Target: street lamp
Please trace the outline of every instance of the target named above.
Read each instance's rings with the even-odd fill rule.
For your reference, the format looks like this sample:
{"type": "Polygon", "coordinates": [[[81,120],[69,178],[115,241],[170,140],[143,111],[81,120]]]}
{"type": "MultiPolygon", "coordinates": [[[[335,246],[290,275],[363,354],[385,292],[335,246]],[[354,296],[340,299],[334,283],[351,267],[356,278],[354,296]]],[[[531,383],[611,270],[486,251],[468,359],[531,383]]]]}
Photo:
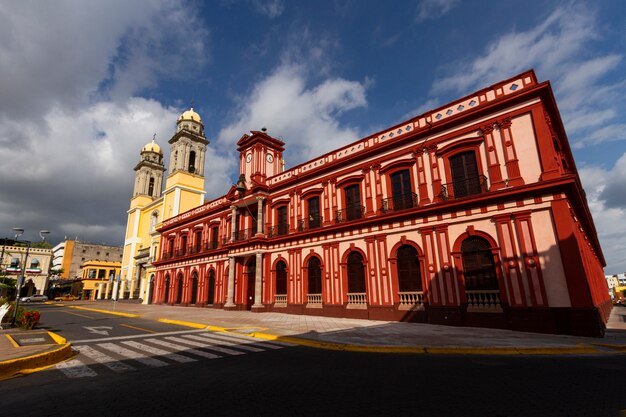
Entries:
{"type": "MultiPolygon", "coordinates": [[[[28,260],[29,251],[31,246],[31,241],[24,241],[27,244],[26,251],[20,274],[17,281],[17,288],[16,299],[13,313],[12,322],[12,326],[15,326],[16,317],[19,305],[21,288],[24,280],[25,280],[25,275],[26,267],[28,260]]],[[[15,240],[24,233],[24,228],[12,228],[15,233],[15,240]]],[[[40,230],[40,236],[44,241],[45,239],[44,235],[50,232],[46,230],[40,230]]]]}

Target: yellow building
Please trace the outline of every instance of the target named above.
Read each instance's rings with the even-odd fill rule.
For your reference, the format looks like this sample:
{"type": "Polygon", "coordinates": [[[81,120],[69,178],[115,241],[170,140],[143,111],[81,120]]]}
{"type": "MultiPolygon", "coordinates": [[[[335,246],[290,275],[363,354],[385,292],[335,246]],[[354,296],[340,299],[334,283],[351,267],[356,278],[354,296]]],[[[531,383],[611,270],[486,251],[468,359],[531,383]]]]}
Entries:
{"type": "Polygon", "coordinates": [[[113,293],[119,298],[140,298],[147,303],[151,288],[150,284],[154,278],[152,263],[158,250],[160,236],[156,229],[157,225],[164,220],[204,204],[204,168],[206,147],[209,142],[204,136],[204,127],[200,117],[192,108],[178,117],[175,134],[170,139],[169,175],[165,179],[165,188],[162,187],[164,174],[166,170],[160,146],[153,140],[142,148],[140,160],[135,167],[135,178],[133,195],[130,201],[121,270],[114,283],[113,293]]]}
{"type": "Polygon", "coordinates": [[[109,295],[113,288],[114,279],[120,272],[121,266],[121,262],[104,261],[96,260],[90,260],[82,263],[82,275],[81,279],[82,287],[82,298],[91,300],[109,298],[109,295]]]}

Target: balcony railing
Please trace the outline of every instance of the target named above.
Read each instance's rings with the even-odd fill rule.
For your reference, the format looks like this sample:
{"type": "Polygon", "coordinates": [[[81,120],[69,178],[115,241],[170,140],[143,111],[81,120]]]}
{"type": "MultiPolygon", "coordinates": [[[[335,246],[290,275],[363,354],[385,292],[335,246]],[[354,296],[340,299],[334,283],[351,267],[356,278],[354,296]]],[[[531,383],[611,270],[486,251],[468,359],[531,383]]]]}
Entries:
{"type": "Polygon", "coordinates": [[[418,205],[418,198],[417,194],[413,193],[410,193],[402,195],[396,196],[382,200],[381,209],[382,212],[385,213],[389,211],[397,211],[415,207],[419,206],[418,205]]]}
{"type": "Polygon", "coordinates": [[[322,294],[307,294],[307,307],[321,307],[322,305],[322,294]]]}
{"type": "Polygon", "coordinates": [[[442,190],[438,197],[442,200],[446,200],[460,198],[489,192],[488,187],[487,176],[481,175],[476,177],[455,181],[442,185],[442,190]]]}
{"type": "Polygon", "coordinates": [[[335,222],[338,223],[360,219],[364,217],[365,207],[360,205],[352,205],[354,206],[349,206],[344,209],[335,211],[335,222]]]}
{"type": "Polygon", "coordinates": [[[269,238],[280,236],[288,234],[289,230],[289,226],[285,223],[286,224],[280,224],[276,226],[271,227],[268,229],[267,236],[269,238]]]}
{"type": "Polygon", "coordinates": [[[347,294],[348,298],[348,303],[347,307],[352,308],[366,308],[367,306],[367,297],[366,293],[349,293],[347,294]]]}
{"type": "Polygon", "coordinates": [[[256,233],[256,228],[248,228],[250,229],[245,229],[236,231],[235,234],[235,241],[242,241],[251,239],[256,233]]]}
{"type": "Polygon", "coordinates": [[[467,312],[493,312],[498,313],[503,311],[502,308],[499,290],[466,290],[467,306],[467,312]]]}
{"type": "Polygon", "coordinates": [[[275,297],[275,301],[274,305],[277,306],[286,306],[287,304],[287,295],[285,294],[276,294],[275,297]]]}
{"type": "Polygon", "coordinates": [[[204,251],[208,251],[217,249],[218,245],[218,242],[216,241],[205,241],[203,245],[203,249],[204,251]]]}
{"type": "Polygon", "coordinates": [[[423,291],[409,291],[405,292],[398,292],[399,297],[400,301],[399,305],[399,309],[408,310],[424,310],[423,295],[423,291]]]}
{"type": "Polygon", "coordinates": [[[322,217],[318,215],[309,215],[308,219],[303,219],[298,222],[298,231],[301,231],[300,232],[318,228],[321,227],[322,223],[322,217]]]}

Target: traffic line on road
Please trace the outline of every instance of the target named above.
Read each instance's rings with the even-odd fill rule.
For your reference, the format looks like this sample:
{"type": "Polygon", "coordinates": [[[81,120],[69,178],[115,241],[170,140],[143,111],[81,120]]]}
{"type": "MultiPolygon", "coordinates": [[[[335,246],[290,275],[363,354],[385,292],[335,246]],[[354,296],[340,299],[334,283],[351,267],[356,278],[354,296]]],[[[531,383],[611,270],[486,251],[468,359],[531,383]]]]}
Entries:
{"type": "Polygon", "coordinates": [[[130,371],[135,370],[135,368],[123,362],[115,360],[115,359],[91,347],[86,345],[85,345],[75,347],[80,353],[93,360],[105,366],[113,371],[117,373],[121,373],[130,371]]]}
{"type": "Polygon", "coordinates": [[[158,333],[158,331],[155,331],[138,327],[125,324],[120,324],[120,326],[129,328],[137,330],[144,331],[150,333],[158,333]]]}
{"type": "Polygon", "coordinates": [[[139,362],[145,365],[153,367],[158,367],[167,366],[168,363],[145,355],[112,343],[102,343],[97,345],[98,346],[105,349],[115,353],[116,354],[139,362]]]}
{"type": "MultiPolygon", "coordinates": [[[[139,335],[117,336],[109,337],[93,339],[89,339],[75,340],[71,341],[73,344],[84,343],[98,342],[111,341],[125,340],[141,338],[145,338],[147,336],[144,334],[137,334],[139,335]]],[[[173,335],[195,333],[202,332],[205,330],[182,330],[178,331],[164,332],[156,334],[159,336],[173,335]]]]}
{"type": "Polygon", "coordinates": [[[123,341],[122,344],[129,346],[134,348],[157,356],[161,356],[176,362],[183,363],[196,362],[196,359],[170,352],[141,343],[134,341],[123,341]]]}
{"type": "Polygon", "coordinates": [[[69,308],[97,312],[105,314],[115,315],[125,317],[132,317],[130,318],[142,317],[138,314],[135,314],[106,310],[92,308],[79,306],[66,306],[69,308]]]}
{"type": "Polygon", "coordinates": [[[98,376],[96,372],[87,366],[81,361],[78,359],[71,359],[71,360],[57,364],[56,368],[65,374],[68,378],[76,378],[93,377],[98,376]]]}
{"type": "Polygon", "coordinates": [[[62,310],[61,312],[68,314],[69,314],[86,318],[93,319],[96,317],[85,315],[78,313],[75,312],[62,310]]]}
{"type": "Polygon", "coordinates": [[[196,341],[193,345],[206,348],[223,353],[230,355],[239,355],[244,354],[244,352],[226,348],[219,346],[219,343],[206,339],[200,336],[194,335],[186,335],[182,338],[189,339],[193,339],[188,342],[186,341],[184,343],[192,344],[189,342],[196,341]],[[198,344],[197,342],[202,342],[198,344]]]}
{"type": "MultiPolygon", "coordinates": [[[[145,341],[151,343],[155,344],[179,351],[187,352],[197,356],[203,357],[209,359],[214,359],[219,358],[222,356],[208,352],[192,348],[179,344],[173,343],[166,341],[154,338],[150,339],[145,339],[145,341]]],[[[178,338],[170,338],[178,341],[178,338]]]]}

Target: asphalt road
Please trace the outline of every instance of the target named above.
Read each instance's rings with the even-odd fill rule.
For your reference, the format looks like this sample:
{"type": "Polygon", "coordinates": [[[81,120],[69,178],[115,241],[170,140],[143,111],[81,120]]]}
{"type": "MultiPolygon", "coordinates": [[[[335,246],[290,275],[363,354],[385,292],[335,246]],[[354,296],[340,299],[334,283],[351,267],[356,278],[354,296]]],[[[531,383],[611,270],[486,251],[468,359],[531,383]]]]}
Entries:
{"type": "Polygon", "coordinates": [[[546,356],[449,356],[339,352],[292,346],[249,344],[249,339],[135,319],[103,317],[85,318],[60,311],[54,320],[52,310],[44,315],[51,325],[71,340],[80,340],[74,345],[83,352],[74,360],[83,364],[75,367],[55,367],[27,376],[0,382],[1,415],[6,416],[174,416],[197,415],[222,416],[493,416],[565,416],[616,417],[626,406],[626,398],[621,391],[626,370],[626,355],[546,356]],[[162,365],[119,356],[124,351],[144,354],[162,365]],[[112,328],[108,336],[93,334],[83,328],[95,324],[112,328]],[[152,352],[157,347],[163,350],[161,354],[152,352]],[[97,361],[106,353],[108,359],[97,361]],[[134,328],[121,326],[130,323],[134,328]]]}

